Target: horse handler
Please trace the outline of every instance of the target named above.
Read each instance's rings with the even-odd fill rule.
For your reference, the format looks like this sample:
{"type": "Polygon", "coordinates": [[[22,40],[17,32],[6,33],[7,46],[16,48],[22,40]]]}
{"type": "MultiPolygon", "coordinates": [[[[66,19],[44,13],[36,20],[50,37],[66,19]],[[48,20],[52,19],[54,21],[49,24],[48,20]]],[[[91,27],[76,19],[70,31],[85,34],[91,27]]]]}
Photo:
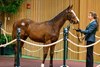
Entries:
{"type": "MultiPolygon", "coordinates": [[[[92,44],[96,41],[95,36],[97,31],[99,27],[98,22],[97,15],[94,11],[90,11],[92,12],[89,12],[88,18],[90,21],[89,25],[87,26],[85,30],[78,29],[75,31],[83,33],[85,36],[86,45],[88,45],[92,44]]],[[[93,56],[93,47],[95,46],[92,46],[87,48],[86,62],[86,67],[93,67],[93,61],[94,63],[93,56]]]]}

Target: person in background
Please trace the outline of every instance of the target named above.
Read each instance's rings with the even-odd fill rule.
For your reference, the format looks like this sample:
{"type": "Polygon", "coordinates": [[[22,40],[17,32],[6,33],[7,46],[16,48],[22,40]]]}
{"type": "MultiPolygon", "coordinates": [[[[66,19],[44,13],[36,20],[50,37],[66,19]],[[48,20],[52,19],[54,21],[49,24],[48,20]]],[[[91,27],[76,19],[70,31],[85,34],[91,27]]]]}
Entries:
{"type": "MultiPolygon", "coordinates": [[[[97,31],[99,27],[98,20],[96,12],[93,11],[89,12],[88,18],[90,21],[89,25],[87,26],[85,30],[78,29],[75,31],[83,33],[85,36],[86,45],[89,45],[95,43],[96,39],[95,36],[97,31]]],[[[86,67],[93,67],[93,61],[94,63],[93,56],[93,47],[95,46],[90,46],[92,47],[87,47],[87,51],[86,60],[86,67]]]]}

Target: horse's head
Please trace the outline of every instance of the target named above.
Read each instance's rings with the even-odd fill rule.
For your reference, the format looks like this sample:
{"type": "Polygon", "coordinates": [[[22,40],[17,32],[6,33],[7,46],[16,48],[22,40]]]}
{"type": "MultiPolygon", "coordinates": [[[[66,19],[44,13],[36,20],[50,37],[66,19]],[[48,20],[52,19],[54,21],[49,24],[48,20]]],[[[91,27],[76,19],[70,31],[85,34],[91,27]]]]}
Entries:
{"type": "Polygon", "coordinates": [[[69,22],[75,24],[79,23],[79,20],[75,13],[72,9],[73,5],[71,6],[70,6],[65,10],[65,14],[67,18],[67,20],[71,21],[69,22]]]}

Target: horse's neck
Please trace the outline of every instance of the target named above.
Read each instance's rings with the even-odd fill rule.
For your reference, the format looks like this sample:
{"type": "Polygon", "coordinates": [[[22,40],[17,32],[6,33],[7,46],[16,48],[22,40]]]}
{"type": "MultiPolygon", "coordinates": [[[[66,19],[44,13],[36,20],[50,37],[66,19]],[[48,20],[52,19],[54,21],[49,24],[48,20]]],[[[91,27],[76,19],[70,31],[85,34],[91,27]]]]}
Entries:
{"type": "Polygon", "coordinates": [[[60,30],[66,21],[68,19],[64,19],[62,16],[62,18],[58,20],[55,24],[56,29],[60,31],[60,30]]]}
{"type": "Polygon", "coordinates": [[[67,19],[65,16],[65,10],[63,11],[55,17],[49,21],[52,23],[52,24],[55,30],[59,32],[62,27],[67,19]]]}

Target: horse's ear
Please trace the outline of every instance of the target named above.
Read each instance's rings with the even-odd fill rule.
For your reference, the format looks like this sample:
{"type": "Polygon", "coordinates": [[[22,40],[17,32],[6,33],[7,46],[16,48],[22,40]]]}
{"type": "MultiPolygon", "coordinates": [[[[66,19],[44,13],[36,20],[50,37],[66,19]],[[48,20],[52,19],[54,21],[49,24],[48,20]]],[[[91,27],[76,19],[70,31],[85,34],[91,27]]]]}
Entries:
{"type": "Polygon", "coordinates": [[[72,9],[73,5],[69,5],[67,9],[68,10],[72,9]]]}
{"type": "Polygon", "coordinates": [[[70,4],[67,9],[68,11],[70,8],[70,4]]]}
{"type": "Polygon", "coordinates": [[[72,9],[73,5],[72,6],[71,4],[70,9],[72,9]]]}

